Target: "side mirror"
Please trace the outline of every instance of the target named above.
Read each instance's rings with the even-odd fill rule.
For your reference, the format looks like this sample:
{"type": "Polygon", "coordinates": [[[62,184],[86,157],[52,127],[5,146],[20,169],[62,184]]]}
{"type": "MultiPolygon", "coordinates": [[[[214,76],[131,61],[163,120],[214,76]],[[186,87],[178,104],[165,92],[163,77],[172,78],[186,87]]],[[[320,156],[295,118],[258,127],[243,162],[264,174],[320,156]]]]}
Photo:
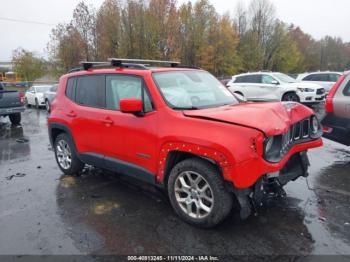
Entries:
{"type": "Polygon", "coordinates": [[[120,102],[120,108],[121,112],[126,113],[142,113],[143,111],[143,104],[141,99],[121,99],[120,102]]]}
{"type": "Polygon", "coordinates": [[[271,80],[271,84],[275,85],[279,85],[279,82],[277,80],[273,80],[272,82],[271,80]]]}

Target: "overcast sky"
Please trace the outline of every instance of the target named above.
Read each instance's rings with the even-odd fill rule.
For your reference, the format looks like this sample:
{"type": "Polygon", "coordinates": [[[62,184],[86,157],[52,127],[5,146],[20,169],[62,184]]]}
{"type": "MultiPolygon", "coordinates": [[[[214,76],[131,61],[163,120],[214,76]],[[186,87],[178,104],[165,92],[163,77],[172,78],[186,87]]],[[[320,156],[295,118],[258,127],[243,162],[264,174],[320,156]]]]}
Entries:
{"type": "MultiPolygon", "coordinates": [[[[49,37],[50,32],[54,25],[61,22],[69,22],[72,17],[72,13],[74,8],[80,0],[10,0],[6,1],[2,1],[0,11],[0,26],[1,30],[0,45],[0,61],[9,60],[11,59],[12,50],[18,47],[22,47],[29,50],[34,51],[39,55],[46,56],[45,50],[49,37]],[[24,20],[45,23],[40,24],[13,22],[4,19],[24,20]]],[[[304,31],[311,34],[317,39],[327,35],[342,37],[346,41],[350,41],[350,30],[349,26],[350,18],[349,14],[350,6],[350,0],[270,0],[275,4],[278,18],[286,22],[301,26],[304,31]]],[[[210,0],[220,14],[229,11],[232,14],[235,7],[239,0],[210,0]]],[[[85,2],[98,8],[104,0],[85,0],[85,2]]],[[[178,0],[179,4],[187,0],[178,0]]]]}

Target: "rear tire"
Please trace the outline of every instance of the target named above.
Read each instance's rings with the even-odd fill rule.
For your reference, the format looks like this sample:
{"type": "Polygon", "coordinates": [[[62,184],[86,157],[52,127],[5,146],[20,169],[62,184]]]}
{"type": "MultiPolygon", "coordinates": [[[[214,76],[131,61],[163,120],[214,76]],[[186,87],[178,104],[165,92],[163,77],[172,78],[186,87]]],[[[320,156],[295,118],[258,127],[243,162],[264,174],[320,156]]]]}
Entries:
{"type": "Polygon", "coordinates": [[[25,104],[28,108],[32,106],[28,103],[28,100],[25,96],[25,104]]]}
{"type": "Polygon", "coordinates": [[[292,93],[287,93],[283,95],[282,100],[283,101],[287,101],[300,102],[300,100],[299,96],[295,93],[290,92],[292,93]]]}
{"type": "Polygon", "coordinates": [[[214,165],[204,160],[196,158],[191,158],[178,163],[172,170],[169,177],[167,185],[169,198],[173,208],[180,217],[188,223],[200,227],[207,228],[214,227],[225,219],[229,214],[232,208],[233,200],[233,195],[227,191],[220,173],[214,165]]]}
{"type": "Polygon", "coordinates": [[[73,145],[73,143],[69,137],[64,133],[60,133],[57,137],[54,143],[54,150],[57,163],[62,172],[66,175],[78,175],[80,171],[81,172],[84,167],[84,163],[79,159],[73,145]]]}
{"type": "Polygon", "coordinates": [[[47,112],[50,113],[50,104],[49,100],[46,99],[45,104],[47,112]]]}
{"type": "Polygon", "coordinates": [[[11,121],[12,125],[19,125],[21,121],[21,113],[15,113],[17,114],[13,114],[9,115],[10,123],[11,121]]]}

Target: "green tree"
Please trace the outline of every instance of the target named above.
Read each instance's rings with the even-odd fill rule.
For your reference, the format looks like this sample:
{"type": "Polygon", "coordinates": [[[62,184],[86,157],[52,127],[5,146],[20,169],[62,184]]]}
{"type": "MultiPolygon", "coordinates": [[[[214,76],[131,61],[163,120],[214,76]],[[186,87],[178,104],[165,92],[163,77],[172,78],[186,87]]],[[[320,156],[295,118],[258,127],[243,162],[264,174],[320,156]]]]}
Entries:
{"type": "Polygon", "coordinates": [[[121,23],[121,6],[118,0],[106,0],[101,6],[97,13],[96,24],[97,43],[99,59],[104,60],[108,58],[113,57],[124,56],[121,52],[122,37],[123,33],[121,23]]]}
{"type": "Polygon", "coordinates": [[[70,24],[68,25],[60,24],[52,30],[49,43],[48,48],[51,58],[52,64],[56,65],[55,68],[55,74],[58,75],[67,72],[68,70],[79,66],[79,62],[86,59],[86,54],[84,50],[85,44],[80,34],[76,28],[70,24]]]}
{"type": "Polygon", "coordinates": [[[34,53],[29,51],[22,48],[18,48],[13,51],[12,58],[12,62],[14,66],[14,71],[24,79],[24,80],[29,81],[33,81],[38,78],[46,74],[46,67],[44,59],[37,57],[34,53]]]}

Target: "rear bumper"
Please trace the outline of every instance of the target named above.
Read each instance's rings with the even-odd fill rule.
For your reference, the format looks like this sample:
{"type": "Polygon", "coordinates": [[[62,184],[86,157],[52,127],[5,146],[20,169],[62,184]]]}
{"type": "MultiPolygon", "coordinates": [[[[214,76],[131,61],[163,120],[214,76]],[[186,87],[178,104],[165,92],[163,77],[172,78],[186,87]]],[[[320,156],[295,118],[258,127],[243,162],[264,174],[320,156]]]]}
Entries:
{"type": "Polygon", "coordinates": [[[329,113],[322,119],[321,123],[323,126],[324,131],[323,136],[324,137],[333,141],[343,144],[347,146],[350,146],[350,119],[340,118],[331,113],[329,113]]]}
{"type": "MultiPolygon", "coordinates": [[[[313,141],[295,145],[284,157],[280,162],[274,163],[268,162],[261,157],[257,157],[237,164],[233,166],[225,167],[223,171],[225,180],[232,182],[237,189],[244,189],[252,186],[264,175],[281,171],[287,164],[290,159],[297,153],[306,151],[309,149],[319,147],[323,145],[323,142],[321,138],[313,141]]],[[[284,172],[281,172],[282,177],[284,172]]]]}
{"type": "Polygon", "coordinates": [[[5,108],[0,108],[0,116],[4,116],[17,113],[21,113],[25,111],[25,107],[23,106],[19,107],[5,108]]]}

